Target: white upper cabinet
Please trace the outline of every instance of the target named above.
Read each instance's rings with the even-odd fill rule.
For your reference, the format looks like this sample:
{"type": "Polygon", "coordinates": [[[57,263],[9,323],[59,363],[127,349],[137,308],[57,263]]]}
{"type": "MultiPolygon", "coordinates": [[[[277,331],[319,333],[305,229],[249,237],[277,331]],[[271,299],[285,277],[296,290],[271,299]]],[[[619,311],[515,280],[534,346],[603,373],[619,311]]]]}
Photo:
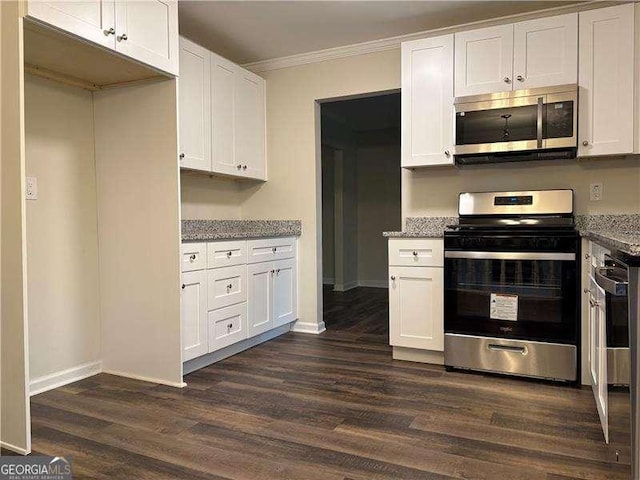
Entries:
{"type": "Polygon", "coordinates": [[[186,168],[209,171],[211,167],[211,136],[209,132],[211,128],[210,77],[210,56],[207,50],[181,37],[180,42],[180,69],[181,75],[178,80],[179,88],[179,105],[180,123],[179,127],[180,141],[180,166],[186,168]]]}
{"type": "Polygon", "coordinates": [[[514,27],[513,90],[567,84],[577,84],[578,56],[578,13],[564,15],[551,17],[516,23],[514,27]]]}
{"type": "Polygon", "coordinates": [[[144,63],[164,71],[178,75],[178,8],[177,1],[157,0],[132,1],[116,1],[116,50],[144,63]]]}
{"type": "Polygon", "coordinates": [[[266,91],[264,79],[229,61],[181,37],[180,42],[180,121],[181,167],[236,177],[266,180],[266,144],[265,139],[266,91]]]}
{"type": "Polygon", "coordinates": [[[174,75],[178,74],[178,9],[176,0],[93,0],[80,2],[72,1],[52,1],[30,0],[28,4],[28,15],[36,19],[94,43],[114,50],[138,61],[174,75]]]}
{"type": "Polygon", "coordinates": [[[463,32],[455,34],[455,97],[575,83],[577,79],[578,41],[578,14],[573,14],[563,15],[463,32]]]}
{"type": "Polygon", "coordinates": [[[579,70],[578,79],[579,89],[578,156],[616,155],[634,153],[634,117],[636,100],[634,96],[634,4],[625,4],[617,6],[581,12],[579,16],[580,41],[579,50],[579,70]]]}
{"type": "Polygon", "coordinates": [[[236,167],[241,166],[243,175],[255,179],[266,179],[265,164],[266,157],[265,146],[265,83],[262,78],[246,70],[241,70],[236,73],[235,82],[235,157],[236,167]]]}
{"type": "Polygon", "coordinates": [[[444,36],[402,43],[402,89],[401,93],[402,117],[402,167],[445,165],[453,165],[453,130],[454,126],[453,105],[453,35],[444,36]]]}
{"type": "Polygon", "coordinates": [[[462,32],[455,34],[455,97],[512,90],[513,72],[513,49],[514,45],[513,24],[499,26],[462,32]]]}
{"type": "Polygon", "coordinates": [[[73,2],[68,1],[28,1],[28,15],[39,20],[55,26],[72,34],[108,48],[115,48],[115,0],[98,0],[78,2],[73,2]]]}
{"type": "Polygon", "coordinates": [[[211,129],[212,157],[212,171],[223,174],[240,176],[242,172],[240,164],[236,167],[234,140],[235,122],[235,109],[236,97],[235,93],[236,87],[237,66],[218,55],[211,54],[211,103],[212,121],[211,129]]]}

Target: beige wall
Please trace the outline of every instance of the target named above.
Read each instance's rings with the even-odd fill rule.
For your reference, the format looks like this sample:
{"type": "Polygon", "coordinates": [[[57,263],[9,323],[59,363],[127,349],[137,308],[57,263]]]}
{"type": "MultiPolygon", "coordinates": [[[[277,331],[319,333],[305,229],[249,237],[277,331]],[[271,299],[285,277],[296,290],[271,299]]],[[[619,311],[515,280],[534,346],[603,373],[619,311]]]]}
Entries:
{"type": "Polygon", "coordinates": [[[234,180],[186,172],[181,172],[181,211],[182,219],[241,219],[241,192],[239,184],[234,180]]]}
{"type": "Polygon", "coordinates": [[[30,449],[30,411],[28,397],[28,352],[26,320],[27,316],[26,295],[26,256],[24,240],[24,207],[23,182],[24,168],[23,121],[24,114],[23,95],[23,46],[19,6],[16,2],[0,1],[0,181],[1,206],[0,223],[0,432],[0,440],[4,446],[26,454],[30,449]]]}
{"type": "MultiPolygon", "coordinates": [[[[316,157],[316,100],[396,89],[400,87],[400,50],[386,51],[265,72],[263,76],[267,79],[267,133],[269,163],[268,168],[269,181],[264,185],[242,187],[241,218],[298,218],[302,220],[304,233],[299,243],[300,261],[300,317],[303,322],[319,321],[317,288],[321,266],[318,255],[321,242],[318,237],[316,201],[319,194],[320,174],[316,157]]],[[[540,188],[572,188],[576,190],[577,209],[579,213],[604,213],[637,212],[640,208],[638,189],[640,182],[638,159],[601,159],[584,161],[456,168],[452,167],[402,171],[402,206],[404,215],[455,215],[457,194],[461,191],[480,190],[540,188]],[[601,180],[604,186],[604,199],[599,202],[589,202],[588,197],[589,183],[601,180]]]]}
{"type": "Polygon", "coordinates": [[[579,161],[542,162],[519,164],[507,164],[457,168],[450,167],[442,168],[418,169],[414,171],[402,170],[403,193],[403,212],[404,216],[457,215],[457,198],[459,192],[466,191],[574,188],[577,213],[601,214],[606,213],[638,213],[640,209],[640,195],[638,188],[640,181],[640,162],[638,158],[629,157],[625,159],[610,159],[604,158],[579,161]],[[590,183],[603,182],[603,197],[601,201],[594,202],[589,200],[590,183]]]}
{"type": "Polygon", "coordinates": [[[100,326],[98,310],[98,252],[93,118],[93,100],[90,92],[35,77],[27,76],[25,80],[25,115],[26,175],[38,177],[38,199],[26,201],[28,277],[30,370],[31,382],[43,376],[100,360],[100,326]]]}
{"type": "MultiPolygon", "coordinates": [[[[388,256],[387,239],[382,236],[382,231],[401,230],[401,203],[400,160],[400,139],[398,134],[393,144],[372,144],[365,140],[359,144],[357,161],[358,175],[358,285],[387,287],[388,256]]],[[[372,131],[368,137],[376,135],[372,131]]]]}

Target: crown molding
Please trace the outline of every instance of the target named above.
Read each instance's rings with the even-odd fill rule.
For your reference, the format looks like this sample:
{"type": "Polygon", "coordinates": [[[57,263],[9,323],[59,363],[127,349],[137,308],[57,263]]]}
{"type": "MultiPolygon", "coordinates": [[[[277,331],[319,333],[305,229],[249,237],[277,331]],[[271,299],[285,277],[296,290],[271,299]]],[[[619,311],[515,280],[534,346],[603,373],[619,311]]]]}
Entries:
{"type": "Polygon", "coordinates": [[[244,64],[242,66],[253,72],[258,73],[348,57],[396,49],[400,48],[401,43],[408,41],[422,39],[435,36],[449,34],[462,31],[533,19],[582,11],[630,2],[591,0],[583,3],[561,6],[524,13],[506,16],[436,29],[397,36],[376,40],[308,52],[244,64]]]}

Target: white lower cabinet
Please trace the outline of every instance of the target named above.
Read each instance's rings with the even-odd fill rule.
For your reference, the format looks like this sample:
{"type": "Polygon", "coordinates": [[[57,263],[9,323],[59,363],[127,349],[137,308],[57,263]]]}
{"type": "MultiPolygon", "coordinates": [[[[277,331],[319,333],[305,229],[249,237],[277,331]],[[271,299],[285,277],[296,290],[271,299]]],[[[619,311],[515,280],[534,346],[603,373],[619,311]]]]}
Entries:
{"type": "Polygon", "coordinates": [[[390,267],[389,301],[390,323],[390,345],[437,351],[443,351],[444,347],[443,312],[443,268],[435,267],[390,267]]]}
{"type": "Polygon", "coordinates": [[[440,352],[444,351],[444,276],[443,239],[389,239],[389,298],[390,344],[395,347],[399,347],[440,352]],[[420,252],[431,252],[424,259],[420,259],[420,252]],[[411,252],[408,257],[401,255],[405,250],[411,252]]]}
{"type": "Polygon", "coordinates": [[[183,341],[183,361],[187,361],[290,323],[297,320],[297,278],[296,239],[292,237],[254,240],[224,241],[204,243],[183,243],[183,281],[181,302],[183,341]],[[257,257],[247,256],[247,251],[252,251],[252,246],[267,252],[268,261],[256,261],[257,257]]]}
{"type": "Polygon", "coordinates": [[[211,352],[220,349],[247,338],[246,320],[247,316],[247,302],[208,312],[208,351],[211,352]]]}
{"type": "Polygon", "coordinates": [[[190,271],[182,273],[181,308],[182,334],[183,362],[208,353],[207,334],[207,296],[206,287],[207,283],[206,273],[203,269],[199,271],[190,271]]]}

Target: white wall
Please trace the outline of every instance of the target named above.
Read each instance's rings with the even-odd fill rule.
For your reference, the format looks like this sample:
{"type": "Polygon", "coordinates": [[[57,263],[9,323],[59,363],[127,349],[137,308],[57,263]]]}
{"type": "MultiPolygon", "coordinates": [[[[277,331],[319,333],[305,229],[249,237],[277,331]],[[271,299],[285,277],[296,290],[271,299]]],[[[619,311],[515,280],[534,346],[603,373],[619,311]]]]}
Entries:
{"type": "Polygon", "coordinates": [[[235,180],[187,172],[182,172],[180,176],[181,186],[181,211],[182,219],[241,219],[241,192],[239,184],[235,180]]]}
{"type": "Polygon", "coordinates": [[[92,94],[88,91],[70,87],[28,75],[25,79],[25,117],[26,175],[38,178],[38,199],[28,201],[26,206],[28,275],[30,371],[31,383],[37,378],[100,360],[100,326],[98,308],[98,250],[92,94]]]}

